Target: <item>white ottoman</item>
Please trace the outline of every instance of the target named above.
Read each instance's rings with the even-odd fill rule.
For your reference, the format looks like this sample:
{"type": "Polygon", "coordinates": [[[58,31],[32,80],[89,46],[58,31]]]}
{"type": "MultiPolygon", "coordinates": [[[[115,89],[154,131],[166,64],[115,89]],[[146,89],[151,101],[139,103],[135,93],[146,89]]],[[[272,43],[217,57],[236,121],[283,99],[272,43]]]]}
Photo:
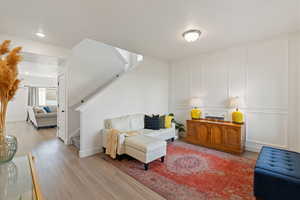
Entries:
{"type": "Polygon", "coordinates": [[[149,163],[159,158],[161,158],[161,162],[164,162],[164,157],[166,154],[166,149],[167,145],[166,141],[151,137],[143,135],[138,135],[136,136],[126,137],[125,142],[125,153],[130,156],[144,163],[145,170],[147,170],[149,166],[149,163]]]}

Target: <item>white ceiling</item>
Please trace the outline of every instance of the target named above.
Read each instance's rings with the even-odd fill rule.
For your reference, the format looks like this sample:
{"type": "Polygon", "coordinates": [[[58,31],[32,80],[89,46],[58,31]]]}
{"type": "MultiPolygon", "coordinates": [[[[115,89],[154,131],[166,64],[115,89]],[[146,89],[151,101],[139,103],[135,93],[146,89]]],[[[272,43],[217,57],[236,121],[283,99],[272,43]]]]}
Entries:
{"type": "Polygon", "coordinates": [[[168,0],[95,0],[91,1],[75,0],[29,0],[23,1],[17,0],[1,1],[0,24],[0,32],[37,40],[34,34],[38,29],[42,29],[47,36],[42,41],[65,47],[70,48],[85,38],[90,38],[96,40],[134,52],[169,60],[179,59],[196,54],[230,46],[250,41],[257,40],[287,32],[293,32],[300,29],[300,0],[294,0],[168,0]],[[206,36],[194,43],[187,43],[182,39],[181,34],[192,27],[206,32],[206,36]]]}
{"type": "Polygon", "coordinates": [[[23,52],[22,55],[23,59],[21,63],[20,61],[19,68],[19,73],[22,75],[26,75],[44,77],[53,78],[57,77],[58,74],[61,69],[59,64],[63,61],[59,58],[49,56],[41,55],[34,54],[26,52],[23,52]]]}

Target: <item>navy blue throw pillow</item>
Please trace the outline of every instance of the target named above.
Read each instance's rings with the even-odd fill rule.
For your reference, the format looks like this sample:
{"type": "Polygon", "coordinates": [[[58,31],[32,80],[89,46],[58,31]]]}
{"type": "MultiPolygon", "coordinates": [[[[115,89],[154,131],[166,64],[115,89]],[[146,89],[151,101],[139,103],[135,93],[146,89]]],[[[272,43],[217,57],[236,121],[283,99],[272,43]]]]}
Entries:
{"type": "Polygon", "coordinates": [[[48,113],[52,112],[51,111],[49,107],[47,106],[42,108],[48,113]]]}
{"type": "Polygon", "coordinates": [[[146,114],[144,119],[145,129],[159,130],[159,115],[151,117],[147,115],[146,114]]]}

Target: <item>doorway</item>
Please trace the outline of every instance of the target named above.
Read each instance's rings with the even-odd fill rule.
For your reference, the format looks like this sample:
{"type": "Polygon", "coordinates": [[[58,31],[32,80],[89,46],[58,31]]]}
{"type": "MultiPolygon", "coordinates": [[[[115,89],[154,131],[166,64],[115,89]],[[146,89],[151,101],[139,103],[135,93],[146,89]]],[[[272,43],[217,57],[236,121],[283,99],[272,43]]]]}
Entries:
{"type": "Polygon", "coordinates": [[[57,92],[58,102],[57,123],[57,137],[59,138],[67,144],[68,143],[67,130],[67,108],[66,103],[67,105],[66,92],[67,94],[66,85],[66,74],[64,73],[62,73],[58,75],[58,83],[57,88],[58,88],[57,92]]]}

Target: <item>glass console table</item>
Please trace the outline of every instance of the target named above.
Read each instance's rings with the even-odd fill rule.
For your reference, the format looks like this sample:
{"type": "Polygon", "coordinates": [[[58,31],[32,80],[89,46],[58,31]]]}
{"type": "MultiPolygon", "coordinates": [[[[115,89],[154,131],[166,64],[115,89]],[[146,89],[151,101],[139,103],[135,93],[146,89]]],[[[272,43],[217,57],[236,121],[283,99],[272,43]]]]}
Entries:
{"type": "Polygon", "coordinates": [[[43,200],[42,196],[39,184],[38,184],[36,172],[34,162],[34,157],[30,154],[27,156],[15,157],[12,161],[4,164],[0,165],[0,200],[43,200]]]}

